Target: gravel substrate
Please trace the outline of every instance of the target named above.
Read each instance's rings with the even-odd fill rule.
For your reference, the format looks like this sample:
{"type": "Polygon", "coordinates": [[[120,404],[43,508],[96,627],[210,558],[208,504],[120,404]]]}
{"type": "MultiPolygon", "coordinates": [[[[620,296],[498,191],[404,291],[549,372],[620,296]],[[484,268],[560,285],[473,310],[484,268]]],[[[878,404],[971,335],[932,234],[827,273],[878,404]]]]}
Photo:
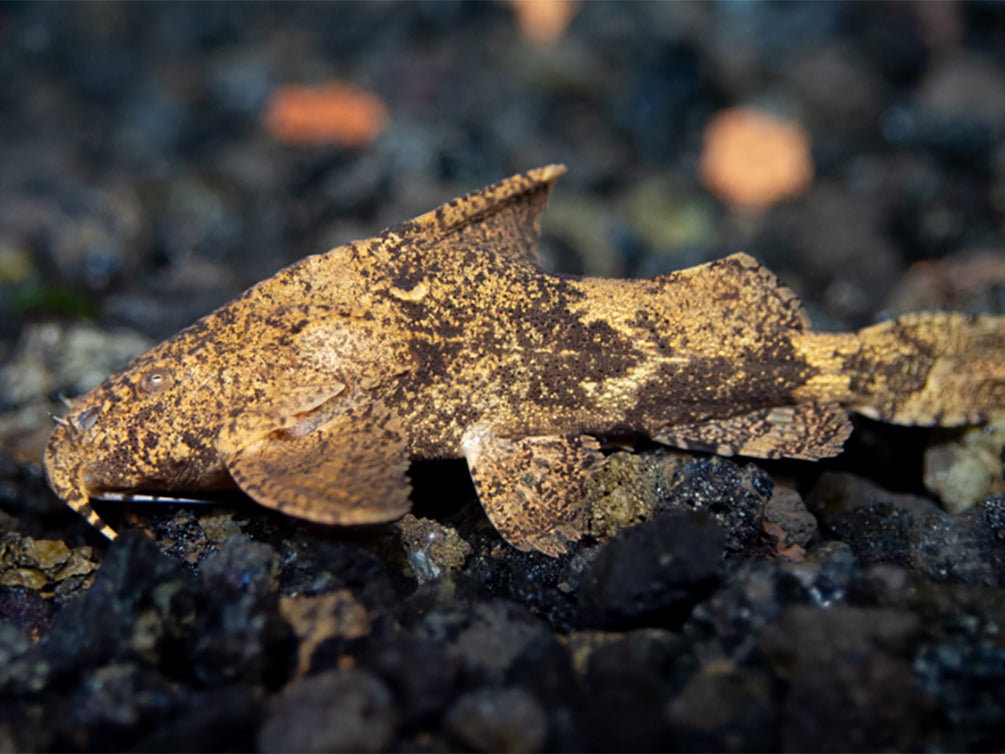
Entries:
{"type": "Polygon", "coordinates": [[[504,176],[550,162],[568,164],[543,221],[545,266],[554,271],[615,276],[652,276],[745,249],[799,293],[818,329],[852,329],[903,311],[932,308],[1005,313],[1005,4],[583,3],[563,36],[549,44],[522,37],[507,3],[7,4],[0,12],[0,751],[259,751],[996,750],[1005,737],[1005,425],[943,430],[891,427],[860,418],[844,454],[826,462],[747,462],[646,446],[614,451],[586,485],[601,526],[561,559],[519,552],[502,541],[482,514],[462,461],[415,464],[413,514],[389,525],[343,531],[292,521],[234,495],[213,506],[103,506],[100,512],[125,532],[111,546],[48,491],[39,461],[61,394],[79,395],[154,343],[294,260],[381,229],[504,176]],[[757,211],[731,207],[704,188],[699,177],[704,125],[719,111],[749,104],[801,125],[812,136],[813,182],[796,197],[757,211]],[[270,94],[283,84],[333,80],[370,92],[387,108],[384,130],[364,144],[297,146],[272,139],[263,116],[270,94]]]}

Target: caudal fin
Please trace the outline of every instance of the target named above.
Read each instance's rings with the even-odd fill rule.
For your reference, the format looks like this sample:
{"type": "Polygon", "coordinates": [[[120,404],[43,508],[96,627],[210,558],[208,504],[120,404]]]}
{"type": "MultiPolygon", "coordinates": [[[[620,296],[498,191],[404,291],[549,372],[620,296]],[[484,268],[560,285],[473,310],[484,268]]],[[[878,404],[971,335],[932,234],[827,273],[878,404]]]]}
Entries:
{"type": "Polygon", "coordinates": [[[1005,413],[1005,317],[948,313],[918,313],[865,328],[857,334],[858,348],[844,355],[843,366],[849,376],[850,399],[844,405],[866,416],[900,424],[951,426],[982,422],[997,414],[1005,413]]]}

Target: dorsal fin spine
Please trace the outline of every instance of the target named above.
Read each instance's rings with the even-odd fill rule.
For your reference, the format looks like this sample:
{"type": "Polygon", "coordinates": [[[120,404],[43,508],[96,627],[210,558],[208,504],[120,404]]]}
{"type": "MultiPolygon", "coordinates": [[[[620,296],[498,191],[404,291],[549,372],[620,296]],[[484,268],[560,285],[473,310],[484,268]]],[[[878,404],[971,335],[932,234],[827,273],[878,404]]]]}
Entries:
{"type": "Polygon", "coordinates": [[[566,170],[564,165],[553,164],[515,175],[474,192],[456,198],[427,213],[387,229],[382,234],[383,238],[395,237],[405,243],[419,242],[424,245],[435,245],[452,235],[487,223],[494,218],[500,224],[498,236],[510,238],[513,242],[508,246],[501,244],[497,251],[513,259],[537,265],[539,261],[537,251],[538,217],[543,210],[554,183],[566,170]],[[500,217],[506,209],[518,211],[511,217],[500,217]]]}
{"type": "Polygon", "coordinates": [[[387,230],[402,235],[435,225],[441,225],[441,235],[445,235],[466,223],[473,222],[507,204],[543,188],[549,191],[557,180],[568,169],[562,164],[552,164],[514,175],[473,192],[455,198],[426,213],[392,227],[387,230]]]}

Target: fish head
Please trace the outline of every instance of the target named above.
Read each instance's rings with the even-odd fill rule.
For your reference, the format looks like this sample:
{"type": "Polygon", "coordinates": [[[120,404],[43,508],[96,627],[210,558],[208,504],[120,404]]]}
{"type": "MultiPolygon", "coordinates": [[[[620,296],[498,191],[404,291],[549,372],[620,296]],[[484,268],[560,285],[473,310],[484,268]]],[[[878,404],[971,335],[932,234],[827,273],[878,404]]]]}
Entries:
{"type": "Polygon", "coordinates": [[[143,355],[86,394],[70,401],[70,411],[58,421],[44,453],[44,465],[50,486],[58,496],[100,528],[91,517],[88,499],[112,492],[208,490],[232,486],[213,444],[224,406],[218,397],[221,374],[204,358],[190,358],[199,333],[184,332],[143,355]]]}

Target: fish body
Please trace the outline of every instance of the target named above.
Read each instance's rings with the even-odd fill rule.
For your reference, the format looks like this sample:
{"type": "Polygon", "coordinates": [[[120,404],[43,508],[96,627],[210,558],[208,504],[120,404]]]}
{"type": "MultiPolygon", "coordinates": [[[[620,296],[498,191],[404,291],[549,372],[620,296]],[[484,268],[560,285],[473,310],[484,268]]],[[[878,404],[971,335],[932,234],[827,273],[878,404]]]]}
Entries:
{"type": "Polygon", "coordinates": [[[391,521],[409,510],[408,464],[413,460],[465,457],[488,518],[512,545],[557,555],[583,533],[582,486],[586,473],[602,461],[597,436],[644,436],[671,445],[728,454],[815,459],[838,453],[850,430],[845,408],[900,423],[957,424],[980,421],[1005,408],[1005,325],[1001,318],[922,313],[846,335],[812,333],[797,297],[751,257],[741,254],[644,281],[548,275],[537,263],[538,218],[562,166],[549,166],[504,180],[367,239],[300,260],[146,353],[77,400],[51,436],[44,460],[51,487],[62,499],[110,537],[115,534],[94,512],[89,498],[146,491],[197,492],[238,487],[259,503],[295,516],[334,525],[391,521]]]}

